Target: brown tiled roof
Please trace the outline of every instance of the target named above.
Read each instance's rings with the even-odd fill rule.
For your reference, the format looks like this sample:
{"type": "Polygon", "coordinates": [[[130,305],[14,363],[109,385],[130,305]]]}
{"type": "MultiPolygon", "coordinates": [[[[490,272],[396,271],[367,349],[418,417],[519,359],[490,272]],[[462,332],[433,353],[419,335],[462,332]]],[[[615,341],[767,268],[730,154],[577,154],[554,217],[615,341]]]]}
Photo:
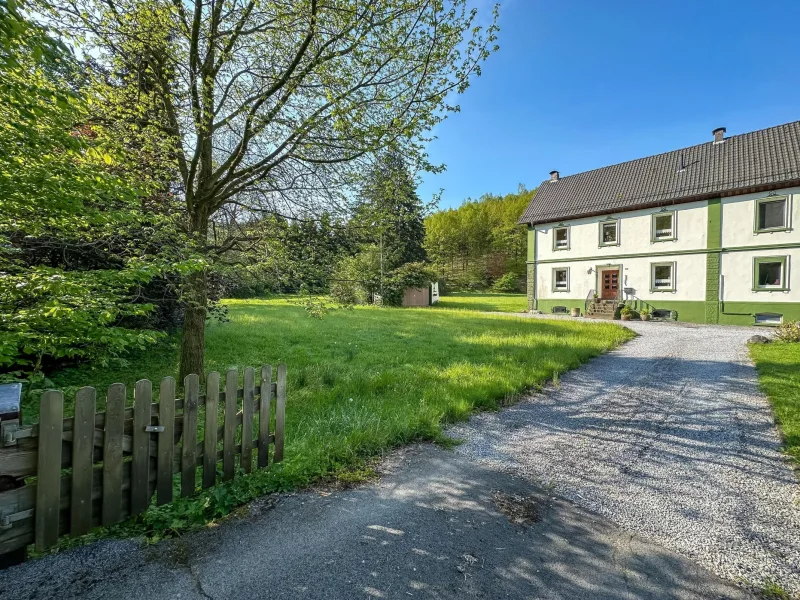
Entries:
{"type": "Polygon", "coordinates": [[[556,181],[543,181],[519,223],[541,223],[592,215],[610,213],[726,195],[738,189],[742,194],[752,189],[767,189],[800,182],[800,121],[726,138],[722,143],[707,143],[564,177],[556,181]]]}

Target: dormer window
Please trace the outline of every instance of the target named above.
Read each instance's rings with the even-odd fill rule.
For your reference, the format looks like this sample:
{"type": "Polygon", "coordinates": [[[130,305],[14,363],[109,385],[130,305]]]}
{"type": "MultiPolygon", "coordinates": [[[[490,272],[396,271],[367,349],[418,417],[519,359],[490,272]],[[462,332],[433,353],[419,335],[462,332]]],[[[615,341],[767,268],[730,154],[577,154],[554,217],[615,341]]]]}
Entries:
{"type": "Polygon", "coordinates": [[[652,215],[652,242],[676,240],[676,236],[676,211],[663,211],[652,215]]]}
{"type": "Polygon", "coordinates": [[[553,229],[553,250],[568,250],[570,246],[569,226],[560,226],[553,229]]]}

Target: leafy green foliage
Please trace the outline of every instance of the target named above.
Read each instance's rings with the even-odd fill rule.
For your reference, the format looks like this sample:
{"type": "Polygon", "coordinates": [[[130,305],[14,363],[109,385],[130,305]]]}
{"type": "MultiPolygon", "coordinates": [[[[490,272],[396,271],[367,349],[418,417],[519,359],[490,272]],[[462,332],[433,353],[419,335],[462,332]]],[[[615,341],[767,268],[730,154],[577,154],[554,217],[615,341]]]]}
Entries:
{"type": "Polygon", "coordinates": [[[36,371],[66,359],[93,359],[102,364],[132,348],[154,342],[161,334],[138,326],[155,306],[143,298],[143,286],[167,270],[192,270],[191,261],[176,265],[172,256],[151,250],[160,238],[173,230],[170,219],[142,210],[150,182],[132,176],[127,149],[99,123],[93,125],[91,97],[73,85],[81,80],[74,58],[43,29],[22,18],[11,5],[2,3],[0,10],[0,159],[0,367],[22,367],[22,371],[36,371]]]}
{"type": "MultiPolygon", "coordinates": [[[[443,277],[447,290],[480,290],[488,288],[494,281],[507,274],[512,274],[519,282],[525,279],[526,242],[526,228],[516,223],[535,193],[521,186],[517,193],[500,196],[485,195],[478,200],[468,200],[458,208],[434,213],[425,219],[426,232],[425,245],[429,257],[443,277]]],[[[502,291],[519,291],[515,288],[502,291]]]]}
{"type": "Polygon", "coordinates": [[[515,273],[506,273],[495,280],[495,281],[492,285],[492,290],[496,292],[504,292],[508,293],[519,292],[522,284],[521,280],[515,273]]]}

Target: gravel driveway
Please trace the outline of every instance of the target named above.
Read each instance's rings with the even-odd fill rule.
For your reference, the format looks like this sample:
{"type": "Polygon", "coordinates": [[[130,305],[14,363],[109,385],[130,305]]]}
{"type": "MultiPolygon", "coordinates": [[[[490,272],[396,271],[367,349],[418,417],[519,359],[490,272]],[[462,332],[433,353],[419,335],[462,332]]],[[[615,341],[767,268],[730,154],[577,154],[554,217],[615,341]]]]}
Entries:
{"type": "Polygon", "coordinates": [[[777,583],[787,591],[800,596],[800,485],[782,454],[768,402],[759,391],[755,369],[749,359],[745,342],[753,329],[650,322],[631,324],[640,337],[560,378],[559,385],[502,412],[482,414],[450,431],[450,435],[467,440],[456,452],[498,468],[553,487],[557,493],[604,516],[624,528],[693,559],[724,578],[754,584],[777,583]]]}

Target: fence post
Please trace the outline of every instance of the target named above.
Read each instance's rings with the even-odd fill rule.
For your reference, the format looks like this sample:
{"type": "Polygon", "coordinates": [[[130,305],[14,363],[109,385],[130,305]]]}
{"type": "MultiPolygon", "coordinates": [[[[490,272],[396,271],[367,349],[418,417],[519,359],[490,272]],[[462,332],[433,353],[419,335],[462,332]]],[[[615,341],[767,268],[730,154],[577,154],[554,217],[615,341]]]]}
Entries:
{"type": "Polygon", "coordinates": [[[111,385],[108,389],[105,419],[105,434],[103,458],[103,489],[102,512],[102,525],[107,526],[116,524],[121,518],[123,449],[124,415],[126,388],[124,384],[117,383],[111,385]]]}
{"type": "Polygon", "coordinates": [[[272,388],[272,369],[271,365],[264,365],[261,370],[260,391],[259,418],[258,453],[258,467],[261,468],[268,466],[269,460],[270,430],[271,410],[272,388]]]}
{"type": "Polygon", "coordinates": [[[195,490],[197,431],[197,426],[199,387],[199,375],[191,374],[184,379],[185,397],[182,438],[181,483],[181,495],[185,497],[193,494],[195,490]]]}
{"type": "Polygon", "coordinates": [[[136,381],[134,392],[134,415],[132,437],[131,492],[131,515],[139,514],[148,507],[150,499],[149,489],[150,435],[147,429],[151,423],[152,383],[147,379],[136,381]]]}
{"type": "Polygon", "coordinates": [[[203,488],[212,487],[216,482],[217,444],[218,412],[219,392],[220,374],[216,371],[208,374],[206,382],[205,420],[204,435],[203,468],[203,479],[202,484],[203,488]]]}
{"type": "Polygon", "coordinates": [[[71,522],[70,527],[70,533],[74,536],[85,534],[91,529],[94,444],[94,436],[96,401],[96,390],[91,387],[83,387],[76,394],[73,425],[72,470],[70,513],[71,522]]]}
{"type": "Polygon", "coordinates": [[[38,551],[43,551],[56,544],[59,536],[59,523],[63,414],[63,395],[60,391],[48,390],[40,398],[40,416],[37,479],[35,521],[35,546],[38,551]]]}
{"type": "Polygon", "coordinates": [[[238,405],[237,399],[238,373],[236,369],[227,370],[226,379],[224,418],[223,453],[223,481],[233,479],[235,472],[235,456],[234,449],[235,445],[236,417],[238,405]]]}
{"type": "Polygon", "coordinates": [[[277,366],[277,389],[275,439],[274,462],[279,462],[283,460],[284,454],[285,409],[286,405],[286,388],[287,384],[286,379],[286,365],[282,363],[277,366]]]}
{"type": "Polygon", "coordinates": [[[250,473],[252,469],[253,420],[254,418],[254,398],[255,376],[253,368],[247,367],[244,372],[243,400],[242,405],[242,440],[240,464],[245,473],[250,473]]]}
{"type": "Polygon", "coordinates": [[[160,383],[159,400],[159,415],[160,425],[164,427],[164,431],[158,436],[157,481],[157,504],[161,505],[171,502],[173,495],[173,469],[174,447],[175,443],[174,434],[175,399],[176,383],[174,377],[164,377],[160,383]]]}

